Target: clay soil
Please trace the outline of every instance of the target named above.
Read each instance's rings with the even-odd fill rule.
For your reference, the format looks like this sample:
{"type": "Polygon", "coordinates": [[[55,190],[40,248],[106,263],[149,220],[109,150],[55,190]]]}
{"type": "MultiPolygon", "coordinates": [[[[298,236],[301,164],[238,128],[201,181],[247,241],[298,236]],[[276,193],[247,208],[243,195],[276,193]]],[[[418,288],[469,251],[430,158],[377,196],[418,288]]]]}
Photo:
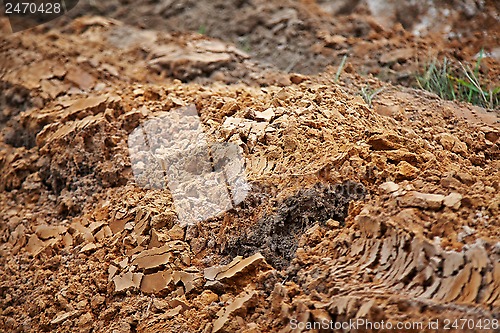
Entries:
{"type": "Polygon", "coordinates": [[[429,61],[444,59],[473,66],[483,49],[479,76],[486,87],[500,86],[500,9],[497,1],[320,1],[127,1],[84,1],[63,17],[30,30],[12,34],[6,17],[0,17],[0,332],[276,332],[498,332],[500,328],[500,112],[457,101],[447,101],[417,87],[415,76],[422,73],[429,61]],[[154,132],[149,126],[181,112],[193,113],[154,132]],[[226,208],[216,190],[222,188],[233,197],[226,208]],[[173,133],[170,150],[154,139],[173,133]],[[220,172],[226,179],[217,187],[208,175],[220,172]],[[178,185],[174,180],[183,177],[181,168],[189,169],[191,177],[178,185]],[[150,135],[142,147],[132,144],[146,132],[150,135]],[[376,92],[370,100],[363,98],[362,90],[376,92]],[[205,189],[213,198],[195,196],[205,189]],[[212,205],[225,208],[209,215],[212,205]]]}

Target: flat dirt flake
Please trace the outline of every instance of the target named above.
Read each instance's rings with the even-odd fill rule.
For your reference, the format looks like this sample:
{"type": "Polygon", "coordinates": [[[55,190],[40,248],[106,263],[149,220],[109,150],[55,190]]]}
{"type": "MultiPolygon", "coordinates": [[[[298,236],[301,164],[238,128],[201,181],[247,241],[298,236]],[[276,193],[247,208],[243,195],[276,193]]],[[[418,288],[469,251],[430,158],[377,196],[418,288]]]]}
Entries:
{"type": "Polygon", "coordinates": [[[131,264],[135,264],[140,268],[146,269],[158,267],[162,265],[166,265],[169,262],[172,255],[169,251],[170,251],[170,245],[166,245],[161,247],[143,251],[133,258],[131,264]]]}

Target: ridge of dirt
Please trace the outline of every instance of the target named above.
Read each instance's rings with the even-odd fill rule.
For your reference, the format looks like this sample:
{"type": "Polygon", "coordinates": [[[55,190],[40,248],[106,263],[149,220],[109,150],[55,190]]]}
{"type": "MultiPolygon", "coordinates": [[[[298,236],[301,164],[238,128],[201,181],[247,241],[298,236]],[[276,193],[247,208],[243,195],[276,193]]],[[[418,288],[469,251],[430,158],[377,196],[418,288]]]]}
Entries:
{"type": "Polygon", "coordinates": [[[444,2],[431,0],[419,2],[405,1],[384,1],[374,0],[326,2],[282,0],[272,2],[261,0],[227,2],[222,0],[203,2],[188,0],[169,1],[147,6],[132,6],[126,1],[95,2],[83,4],[70,13],[71,17],[91,14],[104,15],[115,18],[132,25],[168,31],[200,31],[207,35],[235,45],[252,55],[255,60],[271,65],[283,71],[307,74],[319,74],[329,66],[339,66],[342,56],[348,55],[348,62],[357,73],[371,74],[383,80],[407,86],[415,86],[414,75],[422,70],[422,65],[436,59],[448,58],[457,61],[474,63],[482,48],[488,54],[481,69],[486,84],[496,88],[499,84],[499,35],[497,27],[500,21],[498,3],[494,1],[453,0],[444,2]]]}

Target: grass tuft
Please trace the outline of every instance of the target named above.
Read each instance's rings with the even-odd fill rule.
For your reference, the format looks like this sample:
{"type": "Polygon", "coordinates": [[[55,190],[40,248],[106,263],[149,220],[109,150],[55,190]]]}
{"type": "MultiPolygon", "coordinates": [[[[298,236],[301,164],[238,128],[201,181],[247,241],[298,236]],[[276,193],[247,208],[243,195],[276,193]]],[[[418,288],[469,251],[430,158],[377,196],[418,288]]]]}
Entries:
{"type": "Polygon", "coordinates": [[[371,109],[373,105],[372,104],[373,98],[378,94],[384,90],[384,88],[380,88],[375,90],[373,89],[368,85],[364,86],[366,87],[362,87],[360,92],[359,93],[359,94],[363,99],[367,105],[368,105],[371,109]]]}
{"type": "Polygon", "coordinates": [[[202,35],[206,35],[206,26],[202,24],[199,27],[197,32],[202,35]]]}
{"type": "Polygon", "coordinates": [[[347,59],[347,55],[344,55],[338,68],[336,74],[334,78],[334,82],[337,83],[343,70],[347,59]]]}
{"type": "Polygon", "coordinates": [[[454,69],[451,63],[445,58],[441,64],[435,60],[428,65],[423,75],[417,77],[417,82],[420,88],[435,93],[444,99],[465,101],[475,105],[491,109],[497,109],[500,105],[500,86],[492,89],[487,89],[481,84],[479,70],[481,61],[485,55],[482,50],[473,69],[470,66],[460,63],[460,69],[454,69]]]}

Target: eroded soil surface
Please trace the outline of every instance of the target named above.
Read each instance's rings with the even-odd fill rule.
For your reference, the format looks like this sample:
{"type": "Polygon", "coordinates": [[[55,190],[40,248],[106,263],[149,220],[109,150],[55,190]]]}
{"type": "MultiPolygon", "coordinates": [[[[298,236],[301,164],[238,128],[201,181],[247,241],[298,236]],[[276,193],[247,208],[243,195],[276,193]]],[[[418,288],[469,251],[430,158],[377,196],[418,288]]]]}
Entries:
{"type": "MultiPolygon", "coordinates": [[[[454,0],[438,4],[431,0],[417,6],[405,2],[353,1],[166,1],[140,4],[116,1],[82,3],[65,17],[27,31],[9,35],[6,19],[0,18],[0,135],[0,332],[318,332],[305,324],[363,319],[379,323],[423,323],[422,327],[399,331],[436,332],[426,323],[439,321],[439,331],[463,331],[453,320],[468,319],[467,331],[497,332],[500,326],[500,121],[497,110],[487,110],[462,102],[444,101],[432,93],[415,89],[415,76],[429,59],[444,57],[473,64],[481,48],[486,52],[479,71],[487,84],[499,86],[499,10],[497,1],[454,0]],[[166,175],[176,175],[169,153],[150,140],[143,144],[152,149],[146,156],[160,156],[153,169],[133,160],[130,135],[150,120],[156,121],[179,110],[194,110],[201,122],[202,136],[211,145],[191,147],[188,135],[176,143],[184,147],[177,155],[193,158],[182,161],[195,177],[177,187],[166,175]],[[213,187],[213,179],[198,171],[204,151],[209,153],[208,171],[224,173],[226,181],[222,186],[233,195],[233,204],[222,212],[188,225],[181,223],[177,190],[193,193],[213,187]],[[216,157],[216,147],[236,147],[244,163],[244,181],[237,177],[241,166],[233,159],[216,157]],[[368,86],[378,91],[369,105],[360,95],[360,88],[368,86]],[[336,71],[344,55],[349,55],[341,72],[336,71]]],[[[200,201],[191,210],[209,209],[208,203],[200,201]]],[[[361,325],[356,331],[371,331],[361,325]]]]}

